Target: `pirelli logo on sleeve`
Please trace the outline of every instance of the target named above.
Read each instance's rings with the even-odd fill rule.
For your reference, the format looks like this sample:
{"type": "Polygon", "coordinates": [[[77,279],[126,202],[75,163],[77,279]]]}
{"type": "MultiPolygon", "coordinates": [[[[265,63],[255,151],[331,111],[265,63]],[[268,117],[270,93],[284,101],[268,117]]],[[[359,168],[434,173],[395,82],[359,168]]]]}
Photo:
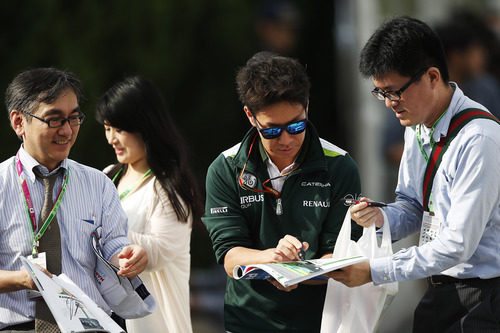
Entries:
{"type": "Polygon", "coordinates": [[[217,214],[221,214],[228,213],[228,207],[213,207],[215,208],[210,208],[210,213],[213,215],[217,214]]]}

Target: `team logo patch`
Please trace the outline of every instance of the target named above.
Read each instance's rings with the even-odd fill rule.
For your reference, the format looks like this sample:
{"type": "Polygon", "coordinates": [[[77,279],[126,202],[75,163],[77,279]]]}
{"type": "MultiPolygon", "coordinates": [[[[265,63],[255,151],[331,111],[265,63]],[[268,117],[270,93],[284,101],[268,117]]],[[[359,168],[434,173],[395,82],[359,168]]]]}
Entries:
{"type": "Polygon", "coordinates": [[[309,182],[303,181],[302,183],[301,181],[301,186],[304,187],[331,187],[331,184],[329,182],[325,183],[317,182],[309,182]]]}
{"type": "Polygon", "coordinates": [[[325,208],[329,208],[331,204],[330,205],[330,201],[322,201],[308,200],[304,200],[303,203],[303,207],[312,207],[317,208],[315,207],[325,208]]]}
{"type": "Polygon", "coordinates": [[[250,188],[255,188],[257,184],[257,179],[253,174],[247,173],[245,172],[241,177],[244,184],[245,185],[250,188]]]}
{"type": "Polygon", "coordinates": [[[228,213],[228,207],[213,207],[215,208],[210,208],[210,213],[213,214],[217,214],[228,213]]]}

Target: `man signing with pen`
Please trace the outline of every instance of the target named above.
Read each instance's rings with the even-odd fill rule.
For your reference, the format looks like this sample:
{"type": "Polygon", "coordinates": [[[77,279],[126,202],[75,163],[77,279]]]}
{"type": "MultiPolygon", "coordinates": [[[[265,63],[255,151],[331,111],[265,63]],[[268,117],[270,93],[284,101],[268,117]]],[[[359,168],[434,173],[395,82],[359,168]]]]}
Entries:
{"type": "Polygon", "coordinates": [[[427,278],[428,289],[415,310],[413,332],[500,332],[500,122],[488,112],[485,107],[465,96],[456,83],[450,82],[444,53],[438,37],[424,22],[408,17],[399,17],[384,23],[371,37],[361,52],[360,69],[363,75],[372,77],[374,86],[372,94],[386,105],[406,128],[404,150],[400,167],[395,203],[382,208],[370,207],[364,202],[350,207],[352,218],[365,228],[374,223],[379,227],[389,222],[393,239],[400,239],[420,230],[420,245],[401,250],[390,257],[376,258],[327,275],[349,286],[356,286],[372,281],[376,284],[427,278]]]}
{"type": "MultiPolygon", "coordinates": [[[[349,194],[360,193],[360,184],[357,166],[346,152],[319,137],[309,119],[309,81],[304,67],[296,60],[263,51],[254,55],[238,73],[236,78],[238,94],[243,106],[244,113],[252,127],[240,143],[220,154],[209,168],[206,183],[206,211],[202,219],[209,232],[218,263],[223,264],[228,275],[225,299],[225,329],[231,332],[273,332],[280,331],[315,332],[319,330],[326,288],[326,284],[316,285],[305,283],[286,289],[281,287],[276,281],[252,280],[235,280],[231,278],[234,265],[241,265],[299,260],[301,251],[305,259],[318,258],[331,255],[347,209],[340,199],[349,194]]],[[[354,234],[360,235],[361,228],[355,226],[354,234]]]]}

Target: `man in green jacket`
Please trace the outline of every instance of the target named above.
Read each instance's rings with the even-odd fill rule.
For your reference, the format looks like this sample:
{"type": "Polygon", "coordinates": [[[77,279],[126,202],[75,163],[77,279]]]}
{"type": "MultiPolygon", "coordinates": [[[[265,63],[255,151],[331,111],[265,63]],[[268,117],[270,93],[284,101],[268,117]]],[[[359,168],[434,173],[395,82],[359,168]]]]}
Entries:
{"type": "MultiPolygon", "coordinates": [[[[347,209],[341,200],[347,195],[360,194],[360,181],[356,164],[346,152],[319,137],[308,119],[309,89],[310,83],[304,68],[297,60],[266,52],[260,52],[253,56],[237,74],[237,89],[246,115],[252,126],[241,142],[219,155],[209,168],[206,181],[206,212],[202,219],[209,232],[218,263],[223,264],[228,275],[225,299],[225,328],[231,332],[271,332],[278,331],[319,332],[326,287],[325,281],[308,281],[285,289],[275,281],[255,280],[234,280],[231,275],[235,265],[292,261],[299,260],[299,252],[305,251],[305,259],[327,257],[331,255],[347,209]]],[[[353,224],[353,236],[358,237],[362,230],[353,224]]]]}

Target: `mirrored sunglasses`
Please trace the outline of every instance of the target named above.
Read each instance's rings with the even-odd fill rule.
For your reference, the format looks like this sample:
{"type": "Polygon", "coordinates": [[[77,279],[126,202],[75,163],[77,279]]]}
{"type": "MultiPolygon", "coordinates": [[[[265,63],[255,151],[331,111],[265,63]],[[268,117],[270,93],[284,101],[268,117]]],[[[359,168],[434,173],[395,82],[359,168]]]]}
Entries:
{"type": "Polygon", "coordinates": [[[290,123],[286,125],[268,128],[262,128],[255,117],[254,118],[257,124],[257,128],[262,135],[266,139],[271,139],[278,138],[282,133],[285,129],[290,135],[296,135],[302,133],[306,128],[307,122],[307,118],[302,120],[290,123]]]}

